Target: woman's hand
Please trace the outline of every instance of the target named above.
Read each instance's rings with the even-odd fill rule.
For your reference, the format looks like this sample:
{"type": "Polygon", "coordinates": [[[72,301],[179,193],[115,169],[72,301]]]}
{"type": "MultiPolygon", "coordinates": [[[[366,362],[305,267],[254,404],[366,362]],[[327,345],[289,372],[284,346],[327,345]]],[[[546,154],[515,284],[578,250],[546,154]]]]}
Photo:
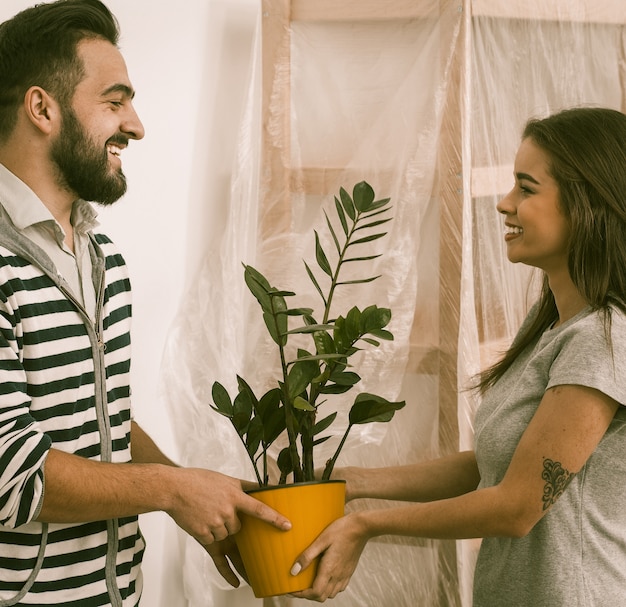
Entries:
{"type": "Polygon", "coordinates": [[[362,552],[369,538],[367,527],[361,513],[351,513],[330,524],[318,537],[298,558],[292,569],[292,574],[296,575],[302,570],[309,566],[316,557],[322,555],[316,577],[311,588],[292,594],[296,597],[322,602],[329,598],[333,598],[346,588],[357,566],[362,552]]]}

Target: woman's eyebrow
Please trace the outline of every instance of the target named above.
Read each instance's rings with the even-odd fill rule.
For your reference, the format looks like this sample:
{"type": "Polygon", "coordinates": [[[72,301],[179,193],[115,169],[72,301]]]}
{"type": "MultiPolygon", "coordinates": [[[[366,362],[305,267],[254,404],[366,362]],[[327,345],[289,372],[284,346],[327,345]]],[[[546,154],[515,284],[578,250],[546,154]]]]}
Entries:
{"type": "Polygon", "coordinates": [[[519,172],[515,174],[515,176],[518,181],[524,180],[529,181],[535,184],[540,185],[540,184],[535,178],[530,175],[526,173],[519,172]]]}

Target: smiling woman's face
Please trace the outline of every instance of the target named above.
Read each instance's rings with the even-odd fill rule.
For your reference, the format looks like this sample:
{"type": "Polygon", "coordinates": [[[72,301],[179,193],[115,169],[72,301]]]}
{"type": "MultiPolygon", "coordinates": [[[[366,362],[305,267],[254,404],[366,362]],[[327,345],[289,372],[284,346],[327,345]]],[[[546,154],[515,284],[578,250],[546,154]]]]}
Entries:
{"type": "Polygon", "coordinates": [[[548,273],[567,270],[567,266],[570,232],[570,226],[560,207],[558,185],[549,173],[549,159],[546,153],[527,137],[522,141],[515,159],[514,171],[515,183],[513,188],[497,205],[497,210],[505,216],[505,237],[508,259],[515,263],[521,262],[542,269],[548,273]]]}

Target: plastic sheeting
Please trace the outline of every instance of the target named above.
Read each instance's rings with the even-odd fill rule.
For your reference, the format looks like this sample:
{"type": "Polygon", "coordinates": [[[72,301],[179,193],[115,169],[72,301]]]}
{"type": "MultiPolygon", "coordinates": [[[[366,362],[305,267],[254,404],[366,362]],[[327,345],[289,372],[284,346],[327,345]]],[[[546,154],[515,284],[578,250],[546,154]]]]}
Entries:
{"type": "MultiPolygon", "coordinates": [[[[510,342],[534,294],[531,271],[507,262],[495,201],[512,186],[512,163],[525,119],[572,105],[595,104],[622,109],[623,26],[585,21],[587,2],[571,0],[545,19],[533,20],[544,2],[508,2],[509,11],[519,4],[523,19],[488,16],[489,1],[427,2],[421,15],[394,20],[390,1],[383,19],[295,20],[286,27],[268,27],[264,20],[273,19],[272,2],[264,4],[252,65],[250,93],[241,128],[227,224],[218,254],[208,254],[170,332],[164,363],[164,389],[184,465],[209,467],[241,478],[254,478],[246,456],[227,420],[210,410],[212,384],[216,379],[234,391],[236,373],[262,392],[276,379],[276,352],[266,334],[257,304],[244,286],[241,262],[255,266],[278,288],[296,291],[298,305],[318,307],[317,295],[304,270],[303,258],[315,264],[313,228],[326,235],[322,207],[333,216],[333,195],[363,179],[373,186],[379,198],[391,197],[395,215],[376,251],[383,253],[370,271],[383,277],[372,283],[339,292],[336,310],[375,303],[392,309],[394,341],[384,343],[355,363],[363,379],[359,389],[408,402],[391,423],[366,426],[353,431],[338,465],[382,466],[417,461],[453,448],[471,447],[476,395],[465,390],[469,378],[510,342]],[[274,64],[263,75],[261,50],[271,29],[274,64]]],[[[435,541],[385,538],[369,543],[348,589],[332,602],[339,607],[441,605],[470,605],[472,569],[478,542],[459,542],[451,547],[435,541]]],[[[189,606],[259,605],[248,589],[232,590],[219,578],[209,557],[193,539],[186,538],[182,571],[189,606]]],[[[319,447],[316,460],[321,465],[336,446],[336,438],[319,447]]],[[[290,599],[266,599],[265,605],[288,605],[290,599]]],[[[348,509],[376,506],[371,503],[353,503],[348,509]]],[[[349,402],[337,406],[344,420],[349,402]]]]}

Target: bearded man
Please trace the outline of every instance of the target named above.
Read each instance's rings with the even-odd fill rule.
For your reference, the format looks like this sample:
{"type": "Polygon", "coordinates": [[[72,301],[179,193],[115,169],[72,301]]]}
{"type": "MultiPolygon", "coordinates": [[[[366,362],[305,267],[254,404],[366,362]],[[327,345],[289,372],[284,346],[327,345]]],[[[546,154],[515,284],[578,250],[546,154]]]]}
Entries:
{"type": "Polygon", "coordinates": [[[130,357],[130,285],[124,260],[109,238],[94,231],[98,224],[92,202],[111,205],[127,191],[120,155],[130,142],[142,139],[145,130],[133,106],[134,90],[118,45],[119,29],[116,19],[99,0],[60,0],[26,9],[0,26],[0,605],[138,605],[142,587],[141,562],[145,544],[138,526],[138,514],[159,510],[167,512],[179,526],[205,546],[223,575],[235,586],[238,582],[226,557],[229,536],[239,530],[239,511],[254,515],[282,529],[290,527],[286,519],[244,493],[240,481],[209,470],[179,468],[163,454],[132,417],[129,381],[130,357]]]}

